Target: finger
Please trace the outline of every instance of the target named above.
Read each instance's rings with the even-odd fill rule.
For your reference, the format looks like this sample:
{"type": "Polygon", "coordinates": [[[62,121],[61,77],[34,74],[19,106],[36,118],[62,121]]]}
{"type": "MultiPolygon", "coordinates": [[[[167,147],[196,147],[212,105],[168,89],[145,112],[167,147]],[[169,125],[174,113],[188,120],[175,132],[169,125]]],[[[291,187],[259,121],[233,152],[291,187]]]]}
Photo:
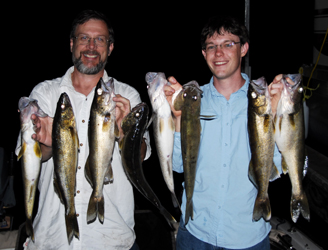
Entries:
{"type": "Polygon", "coordinates": [[[175,84],[178,83],[176,79],[172,76],[170,76],[169,78],[168,76],[168,80],[171,84],[175,84]]]}
{"type": "Polygon", "coordinates": [[[276,76],[275,77],[272,83],[276,83],[280,82],[283,77],[283,74],[280,74],[276,76]]]}

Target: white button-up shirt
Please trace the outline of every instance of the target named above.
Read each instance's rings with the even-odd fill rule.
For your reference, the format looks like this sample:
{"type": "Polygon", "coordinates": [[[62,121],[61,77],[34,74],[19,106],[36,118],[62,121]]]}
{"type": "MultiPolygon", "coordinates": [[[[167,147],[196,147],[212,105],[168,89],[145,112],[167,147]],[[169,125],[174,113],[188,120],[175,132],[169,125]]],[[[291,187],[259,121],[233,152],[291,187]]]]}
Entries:
{"type": "MultiPolygon", "coordinates": [[[[50,81],[46,81],[39,84],[33,89],[30,98],[36,99],[41,109],[50,116],[54,117],[57,102],[62,92],[66,92],[70,98],[75,116],[80,145],[80,151],[78,155],[78,168],[76,176],[76,187],[75,206],[79,228],[80,240],[74,237],[70,245],[68,243],[65,222],[65,209],[54,190],[53,179],[54,166],[52,158],[42,164],[38,187],[40,192],[38,212],[33,222],[33,226],[35,235],[35,243],[29,238],[25,241],[24,249],[38,249],[42,250],[59,249],[120,249],[125,250],[131,248],[135,240],[134,223],[134,204],[133,189],[124,172],[117,142],[115,142],[112,164],[114,178],[114,182],[103,187],[104,200],[105,206],[105,219],[102,225],[97,218],[93,223],[87,224],[86,214],[92,189],[85,177],[84,170],[85,164],[89,153],[88,136],[88,122],[95,89],[87,96],[75,91],[70,77],[75,67],[71,67],[62,78],[58,78],[50,81]]],[[[140,95],[133,87],[115,80],[114,82],[115,94],[119,94],[124,97],[130,100],[131,108],[141,102],[140,95]]],[[[147,146],[147,153],[145,159],[149,157],[151,152],[148,131],[145,135],[147,146]]],[[[110,79],[105,71],[103,78],[106,83],[110,79]]],[[[18,138],[16,153],[20,151],[20,138],[18,138]]]]}

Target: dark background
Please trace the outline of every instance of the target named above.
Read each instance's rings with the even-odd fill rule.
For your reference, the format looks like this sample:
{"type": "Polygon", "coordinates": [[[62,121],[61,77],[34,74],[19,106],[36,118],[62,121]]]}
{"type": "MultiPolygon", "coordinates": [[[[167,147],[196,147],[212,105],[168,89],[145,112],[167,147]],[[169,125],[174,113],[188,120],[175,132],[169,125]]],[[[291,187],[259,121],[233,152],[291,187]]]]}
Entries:
{"type": "MultiPolygon", "coordinates": [[[[68,68],[72,65],[69,43],[69,35],[72,21],[81,10],[88,9],[98,10],[106,14],[114,27],[115,37],[114,51],[109,58],[106,68],[109,75],[136,88],[140,93],[142,100],[150,104],[146,89],[145,76],[147,72],[164,72],[167,77],[173,75],[183,84],[195,79],[201,86],[209,82],[211,74],[201,53],[199,38],[201,30],[209,17],[220,14],[231,14],[244,21],[244,1],[202,1],[184,4],[154,1],[149,4],[137,2],[132,4],[124,1],[113,4],[109,1],[77,2],[67,6],[52,2],[36,5],[29,4],[16,6],[13,2],[3,11],[8,13],[8,17],[2,17],[4,23],[2,40],[5,65],[2,69],[1,105],[2,110],[0,146],[5,148],[7,156],[14,150],[20,125],[17,110],[18,101],[20,97],[29,95],[33,87],[40,82],[63,76],[68,68]]],[[[269,2],[252,0],[250,7],[250,51],[251,78],[256,79],[264,75],[269,83],[276,75],[282,73],[297,73],[302,64],[312,64],[312,42],[314,1],[306,1],[301,4],[295,0],[288,1],[288,6],[281,0],[269,2]]],[[[160,172],[154,141],[151,140],[153,156],[144,163],[144,171],[147,179],[165,206],[179,221],[179,212],[172,207],[169,193],[160,172]]],[[[270,185],[270,196],[274,214],[289,218],[289,210],[290,188],[288,176],[284,177],[270,185]]],[[[153,235],[161,224],[167,226],[154,207],[140,195],[136,193],[136,204],[138,209],[153,211],[153,219],[140,219],[143,215],[136,218],[136,226],[139,231],[153,229],[147,233],[150,239],[157,238],[153,235]]],[[[15,188],[17,204],[16,209],[16,226],[24,221],[24,216],[20,168],[20,164],[15,161],[15,188]]],[[[176,190],[179,195],[181,189],[182,175],[175,173],[176,190]]],[[[299,224],[304,223],[300,217],[299,224]]],[[[144,240],[141,245],[146,244],[144,240]]]]}

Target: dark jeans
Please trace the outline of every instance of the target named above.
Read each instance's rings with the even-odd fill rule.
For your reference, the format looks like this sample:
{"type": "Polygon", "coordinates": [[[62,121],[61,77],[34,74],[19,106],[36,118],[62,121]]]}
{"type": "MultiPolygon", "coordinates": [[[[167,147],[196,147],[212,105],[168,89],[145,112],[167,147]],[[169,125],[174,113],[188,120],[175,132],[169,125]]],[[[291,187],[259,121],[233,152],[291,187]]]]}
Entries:
{"type": "MultiPolygon", "coordinates": [[[[238,249],[231,249],[220,247],[214,246],[208,243],[202,241],[198,239],[188,232],[189,231],[185,228],[183,220],[181,219],[176,241],[176,250],[236,250],[238,249]]],[[[254,246],[249,248],[239,249],[238,250],[270,250],[270,245],[269,236],[267,236],[263,241],[254,246]]]]}

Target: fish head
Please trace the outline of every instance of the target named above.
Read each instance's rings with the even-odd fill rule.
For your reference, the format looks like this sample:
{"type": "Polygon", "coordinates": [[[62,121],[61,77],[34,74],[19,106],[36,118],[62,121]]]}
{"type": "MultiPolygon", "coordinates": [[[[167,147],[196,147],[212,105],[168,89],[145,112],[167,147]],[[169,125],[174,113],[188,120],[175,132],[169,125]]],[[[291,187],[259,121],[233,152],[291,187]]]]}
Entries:
{"type": "Polygon", "coordinates": [[[152,107],[155,112],[166,102],[166,99],[163,88],[168,83],[165,77],[165,74],[160,72],[158,73],[152,72],[148,72],[146,75],[147,88],[152,107]]]}
{"type": "Polygon", "coordinates": [[[299,74],[288,74],[283,76],[282,80],[281,80],[284,86],[281,96],[281,100],[282,99],[285,106],[285,109],[289,110],[289,112],[295,112],[295,110],[299,108],[302,99],[303,93],[303,88],[301,84],[301,75],[299,74]],[[292,80],[294,84],[291,84],[285,79],[288,78],[292,80]]]}
{"type": "Polygon", "coordinates": [[[59,122],[62,126],[63,127],[67,127],[72,126],[71,122],[75,122],[75,118],[71,102],[69,96],[65,92],[61,94],[59,99],[57,103],[55,118],[60,119],[60,122],[59,122]]]}
{"type": "Polygon", "coordinates": [[[100,78],[100,79],[96,86],[94,98],[94,101],[93,101],[96,106],[96,108],[99,112],[103,114],[107,114],[111,112],[115,109],[116,103],[111,99],[115,96],[114,89],[114,79],[112,78],[106,83],[104,82],[102,78],[100,78]]]}
{"type": "Polygon", "coordinates": [[[269,114],[271,111],[271,103],[270,96],[268,88],[268,85],[265,78],[264,77],[260,77],[260,78],[256,80],[252,80],[249,85],[248,92],[248,97],[250,108],[253,108],[257,113],[262,114],[269,114]]]}
{"type": "Polygon", "coordinates": [[[147,124],[148,118],[149,109],[146,103],[142,102],[137,105],[132,109],[128,115],[123,118],[121,125],[124,134],[125,134],[132,129],[143,129],[145,128],[147,124]]]}
{"type": "Polygon", "coordinates": [[[195,107],[199,108],[203,91],[200,88],[197,82],[196,81],[192,81],[188,83],[183,85],[181,90],[177,96],[174,101],[174,107],[177,111],[182,109],[182,107],[187,107],[191,109],[194,109],[195,107]]]}
{"type": "Polygon", "coordinates": [[[18,108],[19,108],[21,124],[26,124],[30,122],[32,114],[34,114],[40,117],[45,117],[48,115],[42,111],[38,104],[38,101],[34,99],[26,97],[21,97],[18,104],[18,108]]]}

